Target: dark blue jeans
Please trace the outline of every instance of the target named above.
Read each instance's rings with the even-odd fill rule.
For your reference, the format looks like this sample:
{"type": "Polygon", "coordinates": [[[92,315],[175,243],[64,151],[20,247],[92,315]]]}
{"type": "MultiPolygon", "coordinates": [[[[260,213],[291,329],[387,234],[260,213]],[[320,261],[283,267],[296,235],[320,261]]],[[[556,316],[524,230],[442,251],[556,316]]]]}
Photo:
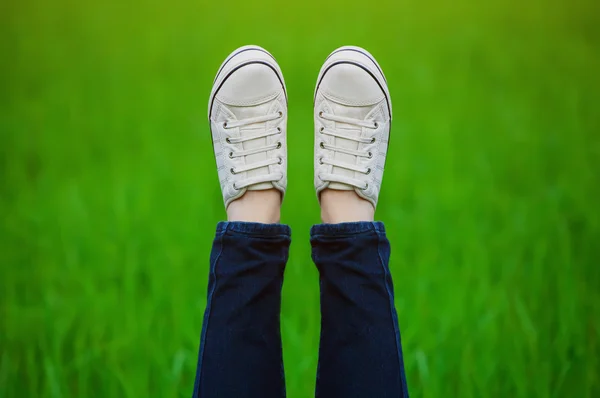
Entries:
{"type": "MultiPolygon", "coordinates": [[[[285,225],[231,222],[219,223],[211,252],[208,297],[201,338],[193,398],[285,398],[285,387],[280,330],[281,289],[291,238],[290,228],[285,225]]],[[[382,223],[359,222],[353,223],[315,225],[311,231],[312,257],[320,272],[321,308],[321,337],[315,396],[322,398],[391,398],[408,397],[392,282],[388,266],[390,246],[382,223]]]]}

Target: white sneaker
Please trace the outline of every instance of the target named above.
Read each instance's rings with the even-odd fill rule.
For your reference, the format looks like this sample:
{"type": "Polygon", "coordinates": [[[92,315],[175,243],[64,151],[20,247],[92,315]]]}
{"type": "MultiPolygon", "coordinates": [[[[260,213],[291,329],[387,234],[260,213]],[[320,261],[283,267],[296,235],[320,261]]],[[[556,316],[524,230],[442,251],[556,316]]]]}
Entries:
{"type": "Polygon", "coordinates": [[[248,190],[263,190],[275,188],[284,195],[287,183],[286,129],[287,119],[287,96],[282,72],[272,55],[262,48],[255,46],[245,46],[234,51],[222,64],[215,79],[209,102],[208,112],[219,179],[226,208],[233,201],[241,197],[248,190]]]}
{"type": "Polygon", "coordinates": [[[326,60],[320,72],[315,92],[314,112],[315,134],[315,173],[314,180],[317,196],[325,188],[340,190],[353,190],[360,196],[376,206],[381,185],[388,145],[392,111],[391,102],[386,80],[381,69],[372,55],[362,48],[354,47],[342,47],[333,52],[326,60]]]}

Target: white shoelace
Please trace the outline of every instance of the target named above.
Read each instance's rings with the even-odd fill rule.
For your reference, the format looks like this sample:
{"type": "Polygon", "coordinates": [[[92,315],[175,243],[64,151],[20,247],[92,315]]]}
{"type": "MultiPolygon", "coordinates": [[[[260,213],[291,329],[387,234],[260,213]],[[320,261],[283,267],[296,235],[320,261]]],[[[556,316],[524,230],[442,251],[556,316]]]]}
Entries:
{"type": "MultiPolygon", "coordinates": [[[[232,145],[229,154],[229,158],[236,158],[266,152],[272,150],[278,149],[283,145],[279,141],[272,144],[256,148],[245,150],[239,150],[232,146],[256,139],[264,138],[282,133],[280,127],[274,127],[258,134],[236,137],[226,137],[226,143],[232,145]]],[[[228,120],[222,125],[225,130],[240,128],[242,134],[244,127],[276,120],[283,117],[283,112],[278,112],[267,115],[244,119],[234,120],[228,120]]],[[[238,190],[253,185],[265,182],[271,182],[279,180],[284,177],[282,173],[269,173],[264,175],[250,177],[236,182],[233,187],[238,190]]],[[[246,164],[238,168],[231,168],[230,171],[233,175],[273,165],[282,163],[281,157],[246,164]]]]}
{"type": "MultiPolygon", "coordinates": [[[[378,128],[377,122],[373,122],[330,114],[320,111],[319,115],[322,119],[347,124],[361,128],[366,128],[374,130],[378,128]]],[[[343,183],[365,191],[368,187],[368,184],[358,179],[331,173],[324,173],[319,176],[324,181],[343,183]]],[[[375,142],[375,137],[368,138],[368,137],[353,136],[341,133],[333,129],[322,127],[319,132],[322,134],[357,142],[357,143],[370,144],[375,142]]],[[[371,169],[360,167],[354,164],[345,163],[338,160],[321,157],[319,160],[320,164],[325,164],[364,174],[370,174],[371,169]]],[[[321,140],[320,148],[364,158],[372,158],[373,154],[369,151],[361,151],[330,145],[321,140]]]]}

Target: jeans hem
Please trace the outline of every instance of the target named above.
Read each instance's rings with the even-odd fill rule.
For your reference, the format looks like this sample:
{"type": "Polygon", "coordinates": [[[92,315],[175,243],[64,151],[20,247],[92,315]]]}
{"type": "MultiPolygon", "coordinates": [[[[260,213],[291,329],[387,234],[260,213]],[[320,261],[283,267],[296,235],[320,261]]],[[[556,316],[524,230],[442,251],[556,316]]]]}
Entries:
{"type": "Polygon", "coordinates": [[[266,224],[254,222],[246,222],[236,221],[230,222],[228,221],[218,222],[216,233],[221,234],[231,231],[250,235],[269,236],[291,236],[291,229],[288,225],[282,224],[266,224]]]}
{"type": "Polygon", "coordinates": [[[318,224],[313,226],[310,231],[311,238],[317,235],[332,236],[332,237],[365,233],[366,232],[375,232],[380,235],[385,235],[385,225],[381,222],[349,222],[334,224],[318,224]]]}

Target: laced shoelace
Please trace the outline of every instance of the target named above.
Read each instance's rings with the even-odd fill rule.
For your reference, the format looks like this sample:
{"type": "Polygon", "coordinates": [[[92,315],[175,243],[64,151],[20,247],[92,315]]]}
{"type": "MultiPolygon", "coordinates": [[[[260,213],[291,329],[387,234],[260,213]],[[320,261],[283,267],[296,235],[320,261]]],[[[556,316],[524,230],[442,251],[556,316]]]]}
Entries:
{"type": "MultiPolygon", "coordinates": [[[[320,112],[319,117],[325,120],[348,124],[348,125],[375,130],[379,127],[377,122],[368,121],[346,117],[320,112]]],[[[320,178],[325,181],[344,183],[362,190],[367,190],[368,184],[358,179],[331,173],[321,173],[320,178]]],[[[348,135],[327,127],[323,127],[319,130],[321,134],[344,139],[364,144],[371,144],[375,142],[375,137],[370,138],[366,137],[348,135]]],[[[365,168],[352,164],[333,159],[321,157],[319,163],[341,168],[367,175],[371,172],[371,168],[365,168]]],[[[321,141],[319,146],[323,149],[369,159],[373,157],[373,153],[335,146],[321,141]]]]}
{"type": "MultiPolygon", "coordinates": [[[[257,134],[235,137],[228,137],[225,139],[226,143],[231,145],[229,156],[232,159],[265,152],[281,148],[282,145],[280,141],[272,144],[246,150],[238,150],[235,145],[253,140],[276,135],[282,132],[281,127],[273,127],[257,134]]],[[[244,119],[234,120],[228,120],[223,123],[223,128],[226,130],[237,128],[242,128],[283,118],[283,112],[278,112],[267,115],[244,119]]],[[[234,183],[233,187],[237,190],[253,185],[265,182],[279,181],[283,176],[283,173],[270,173],[263,175],[250,177],[234,183]]],[[[278,158],[268,159],[243,165],[237,168],[231,168],[230,171],[234,175],[281,163],[283,158],[279,157],[278,158]]]]}

